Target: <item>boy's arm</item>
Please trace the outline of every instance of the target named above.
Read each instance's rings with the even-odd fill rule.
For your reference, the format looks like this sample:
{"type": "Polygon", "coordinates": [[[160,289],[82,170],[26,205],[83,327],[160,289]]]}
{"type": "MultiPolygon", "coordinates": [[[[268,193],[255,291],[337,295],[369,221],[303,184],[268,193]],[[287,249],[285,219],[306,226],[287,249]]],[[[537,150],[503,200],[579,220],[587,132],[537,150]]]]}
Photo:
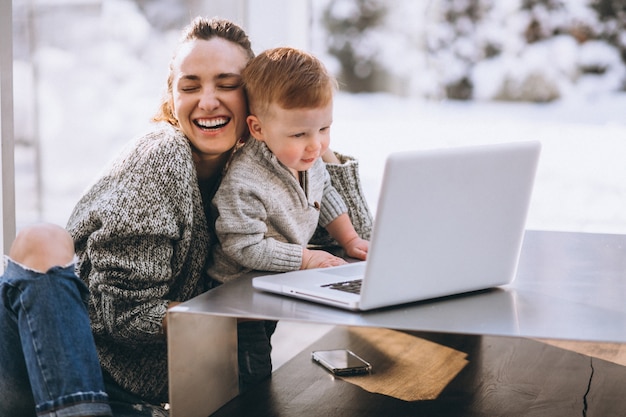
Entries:
{"type": "MultiPolygon", "coordinates": [[[[221,205],[220,214],[216,220],[215,228],[220,244],[219,250],[231,260],[247,269],[281,272],[298,269],[302,263],[302,251],[300,245],[279,241],[273,238],[267,237],[267,214],[262,204],[251,202],[247,199],[241,199],[235,202],[230,198],[238,194],[234,190],[220,195],[225,199],[218,198],[217,193],[214,201],[221,205]]],[[[224,192],[230,189],[224,188],[224,192]]]]}
{"type": "Polygon", "coordinates": [[[326,229],[331,236],[343,247],[347,255],[354,258],[362,260],[366,259],[369,246],[369,241],[360,238],[352,224],[350,218],[347,213],[345,213],[340,215],[332,221],[326,226],[326,229]]]}

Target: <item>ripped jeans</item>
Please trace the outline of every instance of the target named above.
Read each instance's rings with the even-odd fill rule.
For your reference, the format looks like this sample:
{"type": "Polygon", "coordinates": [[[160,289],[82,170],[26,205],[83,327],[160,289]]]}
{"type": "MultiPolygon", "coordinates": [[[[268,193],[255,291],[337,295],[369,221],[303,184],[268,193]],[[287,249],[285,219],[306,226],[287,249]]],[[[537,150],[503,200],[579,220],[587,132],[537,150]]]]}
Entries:
{"type": "MultiPolygon", "coordinates": [[[[97,355],[87,309],[88,289],[75,273],[73,264],[65,267],[53,267],[45,273],[29,270],[7,258],[6,270],[0,278],[0,416],[48,417],[103,416],[128,417],[156,417],[167,416],[168,412],[159,405],[149,404],[120,388],[109,378],[104,378],[97,355]]],[[[251,321],[238,324],[239,391],[244,392],[271,375],[271,337],[276,327],[276,321],[251,321]]]]}
{"type": "Polygon", "coordinates": [[[12,416],[69,417],[89,415],[112,416],[92,335],[86,304],[89,290],[74,272],[74,264],[64,267],[54,267],[45,273],[29,270],[8,259],[5,272],[0,279],[0,416],[12,416]]]}

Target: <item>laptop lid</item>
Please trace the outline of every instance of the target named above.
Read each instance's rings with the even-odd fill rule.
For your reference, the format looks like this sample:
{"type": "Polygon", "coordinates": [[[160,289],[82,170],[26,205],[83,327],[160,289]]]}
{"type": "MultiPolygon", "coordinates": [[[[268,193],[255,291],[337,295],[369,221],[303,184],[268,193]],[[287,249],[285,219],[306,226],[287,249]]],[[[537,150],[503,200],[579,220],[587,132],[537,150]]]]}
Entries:
{"type": "Polygon", "coordinates": [[[361,293],[360,308],[367,309],[483,289],[510,283],[515,277],[540,150],[539,142],[524,142],[401,153],[389,155],[385,168],[363,288],[361,293]]]}
{"type": "Polygon", "coordinates": [[[387,158],[367,262],[362,265],[298,271],[254,278],[253,285],[257,288],[350,309],[366,310],[483,289],[509,283],[514,279],[522,243],[540,149],[538,141],[393,153],[387,158]],[[352,268],[365,268],[360,296],[324,287],[324,283],[353,279],[352,268]]]}

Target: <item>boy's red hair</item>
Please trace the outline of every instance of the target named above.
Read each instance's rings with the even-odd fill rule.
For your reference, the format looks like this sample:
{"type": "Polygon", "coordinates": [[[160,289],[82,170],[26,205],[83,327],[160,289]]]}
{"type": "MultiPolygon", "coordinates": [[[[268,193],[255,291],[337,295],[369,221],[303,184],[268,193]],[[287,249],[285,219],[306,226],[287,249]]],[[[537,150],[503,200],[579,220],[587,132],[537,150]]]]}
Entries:
{"type": "Polygon", "coordinates": [[[315,108],[327,105],[332,99],[333,94],[337,87],[335,79],[328,72],[322,63],[313,55],[298,49],[286,47],[280,47],[264,51],[250,61],[242,73],[251,113],[256,114],[265,112],[271,103],[275,103],[284,109],[315,108]]]}

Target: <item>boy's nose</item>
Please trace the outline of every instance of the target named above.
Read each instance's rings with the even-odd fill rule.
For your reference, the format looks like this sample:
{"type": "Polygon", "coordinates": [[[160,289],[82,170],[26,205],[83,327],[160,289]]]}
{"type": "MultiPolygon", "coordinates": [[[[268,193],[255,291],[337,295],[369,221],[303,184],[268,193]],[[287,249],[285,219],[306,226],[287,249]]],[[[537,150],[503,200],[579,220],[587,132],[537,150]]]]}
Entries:
{"type": "Polygon", "coordinates": [[[308,151],[316,151],[322,148],[322,141],[320,137],[315,136],[309,141],[307,148],[308,151]]]}

